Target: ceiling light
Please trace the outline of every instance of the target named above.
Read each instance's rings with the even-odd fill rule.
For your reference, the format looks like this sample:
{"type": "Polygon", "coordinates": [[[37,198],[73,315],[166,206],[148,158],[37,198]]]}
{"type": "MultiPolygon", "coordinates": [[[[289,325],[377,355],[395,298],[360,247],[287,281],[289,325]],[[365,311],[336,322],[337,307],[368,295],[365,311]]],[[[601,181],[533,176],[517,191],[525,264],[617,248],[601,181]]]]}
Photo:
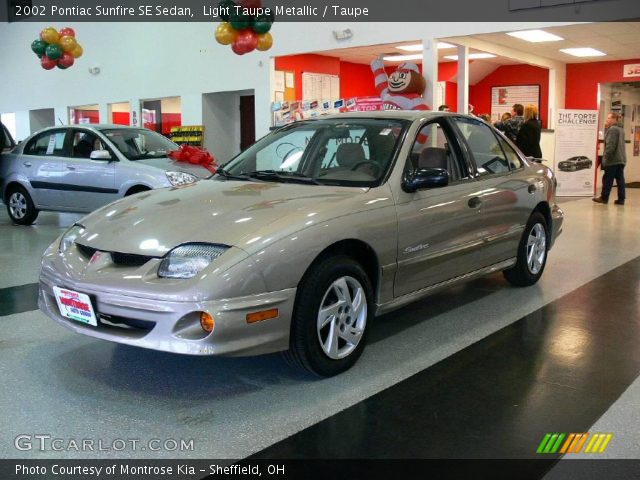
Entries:
{"type": "Polygon", "coordinates": [[[521,31],[509,32],[506,34],[526,41],[535,43],[544,42],[560,41],[565,39],[558,36],[542,30],[529,30],[525,31],[521,31]]]}
{"type": "Polygon", "coordinates": [[[607,54],[592,48],[587,47],[585,48],[572,48],[560,49],[561,52],[577,57],[587,57],[604,56],[607,54]]]}
{"type": "Polygon", "coordinates": [[[414,60],[419,60],[423,58],[423,54],[414,54],[412,55],[400,55],[384,56],[383,59],[384,61],[397,62],[407,61],[414,60]]]}
{"type": "MultiPolygon", "coordinates": [[[[468,58],[476,60],[477,59],[483,59],[494,58],[497,56],[489,53],[473,53],[468,55],[468,58]]],[[[448,56],[443,57],[451,60],[458,60],[458,55],[452,55],[448,56]]]]}
{"type": "MultiPolygon", "coordinates": [[[[396,47],[397,49],[410,52],[420,52],[424,49],[422,43],[418,44],[405,45],[396,47]]],[[[445,42],[437,42],[437,48],[442,49],[455,48],[455,45],[450,44],[445,42]]]]}

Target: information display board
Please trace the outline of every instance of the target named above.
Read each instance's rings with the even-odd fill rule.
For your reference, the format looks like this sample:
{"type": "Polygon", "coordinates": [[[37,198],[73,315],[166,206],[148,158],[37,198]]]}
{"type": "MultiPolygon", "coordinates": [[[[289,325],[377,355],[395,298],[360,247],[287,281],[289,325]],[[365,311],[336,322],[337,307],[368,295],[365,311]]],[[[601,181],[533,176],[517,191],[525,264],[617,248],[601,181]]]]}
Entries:
{"type": "Polygon", "coordinates": [[[517,86],[496,86],[492,87],[491,100],[491,119],[492,123],[501,120],[503,113],[511,113],[514,104],[521,104],[525,106],[528,104],[535,104],[540,110],[540,85],[521,85],[517,86]]]}

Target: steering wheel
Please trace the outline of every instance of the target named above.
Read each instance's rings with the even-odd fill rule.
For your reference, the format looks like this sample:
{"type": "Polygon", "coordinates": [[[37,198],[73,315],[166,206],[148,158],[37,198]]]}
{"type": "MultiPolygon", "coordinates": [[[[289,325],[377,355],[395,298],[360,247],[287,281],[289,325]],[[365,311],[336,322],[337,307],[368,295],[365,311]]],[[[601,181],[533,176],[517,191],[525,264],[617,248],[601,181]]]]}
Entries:
{"type": "Polygon", "coordinates": [[[353,171],[357,170],[359,168],[364,165],[368,165],[374,167],[375,171],[374,176],[378,176],[380,174],[381,170],[381,166],[377,163],[371,160],[364,160],[359,162],[358,162],[349,170],[353,171]]]}

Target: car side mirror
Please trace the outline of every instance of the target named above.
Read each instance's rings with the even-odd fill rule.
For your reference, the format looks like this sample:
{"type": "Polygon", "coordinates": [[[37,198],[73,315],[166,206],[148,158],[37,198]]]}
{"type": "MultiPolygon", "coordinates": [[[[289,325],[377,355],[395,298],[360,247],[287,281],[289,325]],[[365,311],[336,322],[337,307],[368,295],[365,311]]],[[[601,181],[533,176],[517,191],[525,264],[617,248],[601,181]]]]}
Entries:
{"type": "Polygon", "coordinates": [[[420,168],[406,175],[403,181],[402,186],[403,190],[409,193],[412,193],[421,189],[443,187],[448,185],[449,181],[449,174],[447,170],[439,168],[420,168]]]}
{"type": "Polygon", "coordinates": [[[111,153],[107,150],[93,150],[90,155],[90,159],[95,160],[112,160],[111,153]]]}
{"type": "Polygon", "coordinates": [[[530,156],[525,157],[531,162],[540,163],[544,162],[542,158],[537,158],[530,156]]]}

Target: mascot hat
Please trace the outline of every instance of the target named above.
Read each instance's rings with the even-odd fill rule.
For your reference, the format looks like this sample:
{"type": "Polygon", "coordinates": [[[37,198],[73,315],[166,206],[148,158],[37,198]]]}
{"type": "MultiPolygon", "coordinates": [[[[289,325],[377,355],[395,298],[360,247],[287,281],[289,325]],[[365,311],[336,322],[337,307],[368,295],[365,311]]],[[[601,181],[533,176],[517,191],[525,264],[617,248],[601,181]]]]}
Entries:
{"type": "Polygon", "coordinates": [[[401,70],[412,71],[417,73],[420,74],[420,71],[418,67],[415,63],[411,62],[402,62],[397,68],[397,70],[401,70]]]}

